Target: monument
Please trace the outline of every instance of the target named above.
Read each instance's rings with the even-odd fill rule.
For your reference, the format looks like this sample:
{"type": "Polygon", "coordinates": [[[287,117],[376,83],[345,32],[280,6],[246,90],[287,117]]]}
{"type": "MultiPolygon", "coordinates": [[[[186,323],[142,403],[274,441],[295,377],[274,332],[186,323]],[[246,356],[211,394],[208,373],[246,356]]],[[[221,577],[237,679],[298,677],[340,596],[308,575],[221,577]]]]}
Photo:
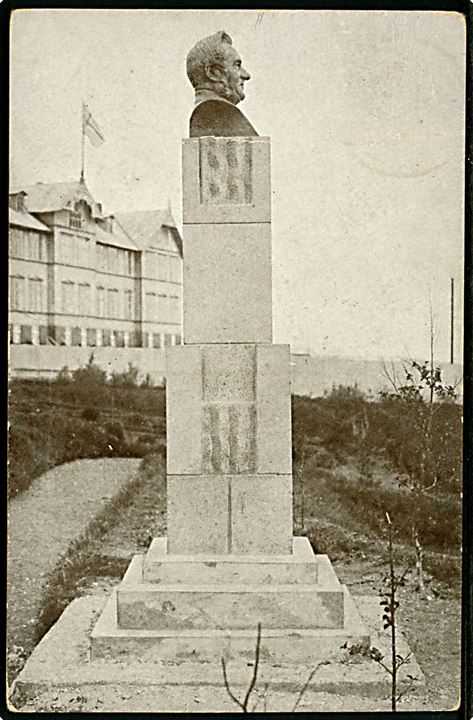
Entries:
{"type": "Polygon", "coordinates": [[[38,646],[17,681],[18,693],[39,695],[41,687],[65,688],[78,687],[104,710],[228,710],[220,659],[229,663],[235,685],[247,686],[259,624],[261,628],[261,672],[272,691],[293,689],[316,663],[331,662],[324,679],[317,679],[318,689],[339,694],[343,686],[376,692],[387,685],[381,669],[377,674],[370,659],[353,671],[340,663],[343,645],[369,646],[370,634],[348,592],[339,581],[327,555],[315,555],[307,537],[293,537],[291,426],[289,346],[272,343],[270,139],[259,134],[236,106],[244,97],[244,82],[250,78],[228,35],[222,31],[200,41],[189,53],[186,69],[197,95],[190,121],[190,137],[182,143],[184,295],[184,345],[169,348],[167,365],[167,537],[155,538],[145,555],[135,555],[123,579],[102,608],[100,597],[76,600],[38,646]]]}
{"type": "Polygon", "coordinates": [[[187,56],[187,71],[196,93],[196,104],[190,119],[190,138],[183,141],[184,345],[169,348],[167,360],[167,538],[155,538],[145,556],[136,556],[92,633],[91,657],[153,652],[159,656],[213,660],[223,657],[248,657],[254,650],[257,624],[262,624],[262,646],[268,661],[291,657],[298,662],[312,662],[349,639],[368,643],[368,635],[345,588],[340,584],[327,557],[314,555],[307,537],[293,537],[291,427],[289,346],[272,342],[270,139],[259,136],[236,105],[244,96],[244,83],[249,77],[228,35],[222,31],[200,41],[187,56]]]}

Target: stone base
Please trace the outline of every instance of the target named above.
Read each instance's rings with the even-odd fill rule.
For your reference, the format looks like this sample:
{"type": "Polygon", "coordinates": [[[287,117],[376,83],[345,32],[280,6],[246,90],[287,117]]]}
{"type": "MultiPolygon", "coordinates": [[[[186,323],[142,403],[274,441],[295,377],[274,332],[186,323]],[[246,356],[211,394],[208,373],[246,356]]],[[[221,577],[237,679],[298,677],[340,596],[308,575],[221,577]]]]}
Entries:
{"type": "MultiPolygon", "coordinates": [[[[215,663],[216,657],[234,661],[241,660],[245,664],[254,658],[257,630],[256,625],[251,629],[160,630],[124,629],[118,627],[116,613],[117,591],[113,592],[91,634],[90,659],[139,660],[143,662],[177,662],[190,661],[194,663],[215,663]]],[[[297,629],[276,629],[263,627],[260,651],[262,659],[275,665],[292,663],[304,666],[322,661],[337,653],[344,643],[369,645],[369,631],[361,619],[347,589],[343,587],[343,596],[345,603],[345,623],[339,628],[297,629]]]]}
{"type": "Polygon", "coordinates": [[[168,555],[166,538],[156,538],[145,556],[134,557],[122,581],[113,592],[91,634],[91,658],[140,658],[149,661],[173,661],[214,662],[215,658],[244,659],[253,658],[258,622],[262,624],[261,656],[273,663],[289,662],[303,664],[324,660],[346,642],[365,646],[369,645],[369,633],[345,587],[341,585],[326,555],[315,555],[307,538],[297,536],[293,541],[293,554],[259,556],[237,555],[188,556],[168,555]]]}
{"type": "MultiPolygon", "coordinates": [[[[128,651],[120,659],[90,658],[90,633],[99,616],[103,628],[106,621],[107,611],[103,615],[103,597],[88,597],[75,600],[37,646],[13,686],[9,703],[11,710],[49,712],[234,712],[239,708],[229,699],[224,686],[220,656],[217,646],[210,662],[199,662],[189,656],[184,660],[173,655],[172,659],[152,660],[142,644],[139,659],[128,651]]],[[[361,712],[390,710],[390,687],[388,674],[373,661],[359,656],[352,657],[333,642],[332,653],[328,652],[324,664],[319,667],[298,708],[302,711],[357,711],[361,712]]],[[[297,647],[299,641],[309,647],[308,630],[299,638],[282,632],[279,637],[285,655],[278,664],[262,653],[255,692],[252,696],[255,702],[259,699],[257,710],[262,710],[265,704],[268,712],[290,712],[315,663],[308,658],[306,664],[292,662],[293,654],[300,657],[297,647]]],[[[375,597],[356,597],[357,606],[361,609],[364,627],[368,625],[373,644],[389,657],[389,637],[380,626],[379,598],[375,597]]],[[[248,643],[251,653],[228,661],[227,668],[230,685],[239,698],[244,696],[253,672],[255,634],[249,632],[248,643]]],[[[404,687],[408,673],[417,678],[413,691],[404,697],[399,710],[444,709],[427,707],[423,698],[425,679],[413,656],[400,671],[399,686],[404,687]]],[[[399,632],[398,652],[405,656],[410,649],[399,632]]],[[[171,657],[174,640],[169,636],[167,649],[171,657]]],[[[266,646],[268,634],[263,630],[262,644],[266,646]]],[[[148,632],[146,642],[153,642],[148,632]]]]}
{"type": "MultiPolygon", "coordinates": [[[[222,658],[226,661],[230,685],[243,693],[248,686],[254,662],[258,622],[262,627],[258,679],[259,691],[266,686],[274,699],[279,695],[284,698],[277,710],[289,710],[312,669],[317,668],[316,693],[352,694],[372,697],[389,696],[388,674],[364,655],[349,656],[346,646],[365,648],[372,642],[371,631],[361,617],[346,587],[340,584],[327,556],[314,555],[307,538],[294,538],[292,555],[242,556],[188,556],[168,555],[166,539],[155,539],[146,556],[135,555],[123,579],[105,603],[93,597],[74,601],[37,647],[16,681],[12,700],[18,707],[32,702],[34,709],[48,711],[47,689],[54,689],[56,699],[74,690],[90,704],[75,709],[121,711],[157,710],[162,711],[231,711],[222,676],[222,658]],[[43,693],[45,708],[38,706],[38,694],[43,693]],[[116,696],[134,701],[122,705],[116,696]]],[[[403,674],[421,674],[412,658],[403,674]]],[[[379,621],[379,599],[374,598],[374,613],[379,621]]],[[[406,648],[400,640],[398,652],[402,654],[406,648]]]]}

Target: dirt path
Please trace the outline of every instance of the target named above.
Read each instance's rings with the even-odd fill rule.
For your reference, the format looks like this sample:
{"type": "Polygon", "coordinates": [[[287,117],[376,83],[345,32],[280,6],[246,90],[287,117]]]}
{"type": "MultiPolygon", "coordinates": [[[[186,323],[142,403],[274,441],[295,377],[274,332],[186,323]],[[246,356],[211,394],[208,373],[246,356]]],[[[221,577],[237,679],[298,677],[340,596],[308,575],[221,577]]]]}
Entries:
{"type": "Polygon", "coordinates": [[[72,542],[80,537],[94,518],[136,474],[140,459],[107,458],[78,460],[52,469],[37,479],[27,491],[9,501],[8,514],[8,559],[7,563],[8,621],[8,642],[10,649],[13,643],[29,649],[48,576],[53,570],[72,542]]]}

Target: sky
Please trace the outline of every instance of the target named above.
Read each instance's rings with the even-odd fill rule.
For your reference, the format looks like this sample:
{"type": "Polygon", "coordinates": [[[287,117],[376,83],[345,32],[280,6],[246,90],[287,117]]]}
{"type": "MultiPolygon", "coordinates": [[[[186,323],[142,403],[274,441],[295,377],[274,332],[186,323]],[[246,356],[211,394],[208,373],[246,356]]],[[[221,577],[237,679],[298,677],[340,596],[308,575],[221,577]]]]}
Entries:
{"type": "Polygon", "coordinates": [[[185,56],[198,39],[222,29],[229,33],[252,77],[246,84],[246,98],[239,106],[260,134],[271,137],[274,342],[290,343],[293,351],[374,359],[428,358],[430,350],[430,307],[433,315],[436,361],[450,360],[450,278],[455,280],[455,361],[461,360],[462,340],[465,25],[463,17],[455,13],[380,11],[304,11],[17,10],[12,17],[10,121],[12,185],[79,180],[81,157],[81,104],[84,97],[106,140],[98,149],[86,141],[86,181],[93,196],[109,212],[152,209],[170,205],[177,222],[181,223],[181,139],[188,136],[188,122],[194,94],[185,72],[185,56]]]}

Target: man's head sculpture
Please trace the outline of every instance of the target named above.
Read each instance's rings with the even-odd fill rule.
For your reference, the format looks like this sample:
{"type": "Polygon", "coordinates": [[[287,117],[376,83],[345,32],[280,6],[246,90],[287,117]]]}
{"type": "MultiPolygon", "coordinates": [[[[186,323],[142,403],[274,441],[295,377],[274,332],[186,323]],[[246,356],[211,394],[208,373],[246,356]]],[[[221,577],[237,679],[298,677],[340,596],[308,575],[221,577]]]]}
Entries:
{"type": "Polygon", "coordinates": [[[244,87],[244,82],[250,79],[249,73],[243,68],[241,59],[238,53],[232,45],[232,38],[222,30],[197,42],[187,55],[187,74],[190,81],[196,91],[211,91],[225,100],[235,105],[245,98],[244,87]]]}

